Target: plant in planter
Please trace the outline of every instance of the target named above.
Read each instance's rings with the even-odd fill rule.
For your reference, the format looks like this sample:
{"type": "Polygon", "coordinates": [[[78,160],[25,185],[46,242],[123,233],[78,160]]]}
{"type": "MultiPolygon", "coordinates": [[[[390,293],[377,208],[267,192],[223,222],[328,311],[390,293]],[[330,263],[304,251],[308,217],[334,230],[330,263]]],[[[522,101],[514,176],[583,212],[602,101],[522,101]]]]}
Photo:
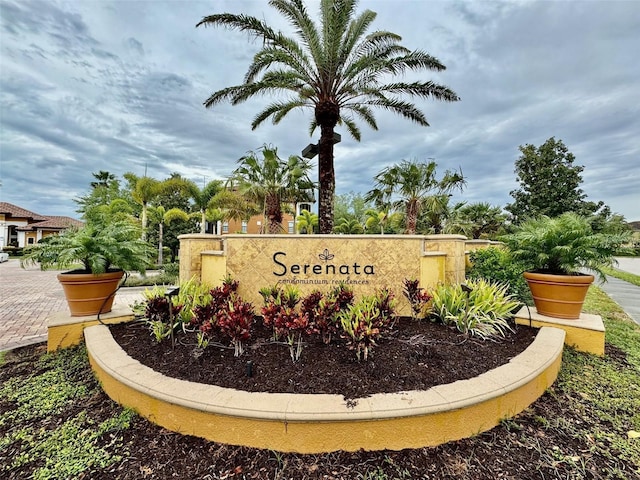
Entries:
{"type": "Polygon", "coordinates": [[[109,222],[91,222],[80,228],[66,230],[59,235],[48,237],[27,251],[21,262],[22,265],[39,263],[42,269],[61,269],[76,268],[71,271],[59,274],[58,279],[62,284],[72,316],[94,315],[111,311],[115,291],[125,270],[134,270],[144,273],[152,258],[154,251],[147,242],[140,240],[140,231],[138,226],[126,219],[115,219],[109,222]]]}
{"type": "Polygon", "coordinates": [[[602,268],[613,265],[615,261],[613,256],[619,248],[630,239],[627,233],[617,234],[594,233],[587,218],[571,212],[568,212],[554,218],[543,216],[529,220],[520,225],[515,233],[501,237],[510,250],[513,258],[523,263],[526,269],[524,275],[530,287],[536,308],[540,314],[563,319],[578,319],[589,286],[594,281],[594,276],[583,271],[590,270],[606,279],[602,268]]]}

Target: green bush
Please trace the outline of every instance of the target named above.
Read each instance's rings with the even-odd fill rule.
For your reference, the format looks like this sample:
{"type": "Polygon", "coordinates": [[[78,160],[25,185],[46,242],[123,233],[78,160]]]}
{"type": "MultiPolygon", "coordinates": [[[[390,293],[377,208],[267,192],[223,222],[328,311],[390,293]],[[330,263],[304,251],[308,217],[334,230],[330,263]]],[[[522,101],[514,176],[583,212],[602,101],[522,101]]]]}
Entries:
{"type": "Polygon", "coordinates": [[[533,300],[529,289],[523,274],[526,266],[512,259],[508,249],[497,247],[489,247],[484,249],[474,251],[470,253],[470,262],[472,266],[467,270],[466,275],[468,279],[484,279],[493,283],[498,283],[507,285],[508,293],[524,304],[533,305],[533,300]]]}
{"type": "Polygon", "coordinates": [[[496,339],[504,336],[511,328],[507,320],[512,316],[512,312],[520,303],[508,294],[506,285],[496,284],[483,279],[467,281],[467,292],[462,285],[438,285],[432,293],[432,315],[446,325],[455,326],[462,334],[478,337],[484,339],[496,339]]]}
{"type": "Polygon", "coordinates": [[[606,278],[602,268],[613,266],[614,256],[619,249],[631,240],[631,232],[611,234],[607,233],[594,233],[588,219],[572,212],[567,212],[554,218],[544,216],[530,219],[518,226],[515,233],[500,238],[509,247],[512,257],[524,263],[528,271],[562,275],[575,275],[587,268],[606,278]]]}
{"type": "Polygon", "coordinates": [[[23,249],[22,247],[12,246],[7,245],[1,248],[4,253],[8,253],[11,257],[23,256],[23,249]]]}

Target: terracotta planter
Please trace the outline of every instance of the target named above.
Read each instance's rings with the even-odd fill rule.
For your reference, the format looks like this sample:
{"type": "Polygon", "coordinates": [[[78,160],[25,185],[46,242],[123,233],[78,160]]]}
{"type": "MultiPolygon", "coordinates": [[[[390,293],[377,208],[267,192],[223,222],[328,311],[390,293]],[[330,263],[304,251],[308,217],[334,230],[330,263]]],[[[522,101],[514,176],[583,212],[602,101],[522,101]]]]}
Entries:
{"type": "Polygon", "coordinates": [[[581,274],[577,275],[559,275],[529,272],[525,272],[524,276],[527,281],[533,297],[536,309],[539,314],[562,319],[578,319],[589,287],[594,280],[594,276],[581,274]]]}
{"type": "Polygon", "coordinates": [[[116,289],[120,280],[124,274],[122,270],[101,274],[66,272],[58,275],[57,278],[62,285],[69,308],[71,312],[71,316],[83,316],[96,315],[99,313],[107,313],[111,311],[116,289]]]}

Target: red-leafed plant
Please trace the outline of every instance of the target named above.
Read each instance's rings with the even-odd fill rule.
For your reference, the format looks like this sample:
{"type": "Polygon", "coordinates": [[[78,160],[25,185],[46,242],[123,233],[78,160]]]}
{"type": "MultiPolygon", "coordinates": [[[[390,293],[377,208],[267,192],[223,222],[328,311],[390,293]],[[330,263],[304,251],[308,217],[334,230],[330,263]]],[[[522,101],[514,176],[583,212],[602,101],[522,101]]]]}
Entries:
{"type": "Polygon", "coordinates": [[[294,287],[287,287],[283,289],[277,286],[262,288],[260,292],[266,304],[261,309],[264,325],[272,327],[274,334],[274,340],[279,340],[284,339],[289,348],[291,357],[294,362],[298,360],[302,352],[303,344],[302,337],[312,332],[312,327],[309,321],[309,316],[305,313],[296,309],[297,306],[300,301],[300,295],[298,289],[294,287]]]}
{"type": "Polygon", "coordinates": [[[415,280],[405,279],[403,282],[404,286],[403,293],[411,305],[412,311],[412,318],[416,319],[417,318],[424,317],[428,305],[432,298],[423,288],[419,287],[419,282],[416,278],[415,280]]]}
{"type": "Polygon", "coordinates": [[[234,348],[234,355],[239,357],[244,351],[244,344],[251,336],[251,329],[254,321],[255,315],[253,307],[251,303],[245,302],[234,294],[228,304],[228,308],[221,311],[217,319],[217,326],[223,337],[229,337],[234,348]]]}
{"type": "Polygon", "coordinates": [[[327,296],[318,300],[316,306],[312,308],[313,302],[309,302],[310,308],[314,312],[308,316],[313,317],[314,326],[316,331],[320,333],[325,344],[329,344],[332,338],[339,333],[341,328],[339,316],[353,304],[354,294],[352,289],[344,284],[340,284],[329,292],[327,296]]]}

